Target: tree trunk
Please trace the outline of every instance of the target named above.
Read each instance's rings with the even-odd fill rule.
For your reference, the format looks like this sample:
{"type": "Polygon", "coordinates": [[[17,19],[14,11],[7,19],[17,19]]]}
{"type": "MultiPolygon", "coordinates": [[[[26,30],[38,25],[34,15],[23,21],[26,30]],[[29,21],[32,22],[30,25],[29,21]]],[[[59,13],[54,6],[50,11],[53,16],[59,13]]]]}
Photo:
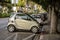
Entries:
{"type": "Polygon", "coordinates": [[[56,14],[54,10],[54,7],[52,7],[51,19],[51,26],[50,33],[53,34],[51,33],[56,33],[57,22],[57,18],[56,14]]]}
{"type": "Polygon", "coordinates": [[[49,5],[48,10],[48,19],[49,25],[50,27],[51,19],[51,5],[49,5]]]}

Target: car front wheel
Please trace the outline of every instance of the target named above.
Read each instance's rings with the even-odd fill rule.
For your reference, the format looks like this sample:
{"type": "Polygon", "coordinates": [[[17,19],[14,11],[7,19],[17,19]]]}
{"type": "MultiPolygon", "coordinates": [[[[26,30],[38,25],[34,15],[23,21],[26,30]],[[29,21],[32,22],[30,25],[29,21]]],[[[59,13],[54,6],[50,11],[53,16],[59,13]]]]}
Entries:
{"type": "Polygon", "coordinates": [[[38,31],[38,27],[35,26],[31,28],[31,30],[33,33],[37,33],[38,31]]]}
{"type": "Polygon", "coordinates": [[[15,26],[11,25],[10,24],[7,28],[8,31],[10,32],[14,32],[15,30],[15,26]]]}

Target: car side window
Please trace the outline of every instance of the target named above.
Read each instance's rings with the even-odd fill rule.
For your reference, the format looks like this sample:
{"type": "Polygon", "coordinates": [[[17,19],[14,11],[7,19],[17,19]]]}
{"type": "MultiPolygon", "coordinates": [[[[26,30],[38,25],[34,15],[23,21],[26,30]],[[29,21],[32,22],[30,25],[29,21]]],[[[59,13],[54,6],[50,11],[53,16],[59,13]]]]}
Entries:
{"type": "Polygon", "coordinates": [[[16,18],[26,20],[30,20],[32,19],[28,16],[24,14],[18,14],[17,13],[16,18]]]}
{"type": "Polygon", "coordinates": [[[16,19],[20,19],[21,18],[18,13],[16,16],[16,19]]]}

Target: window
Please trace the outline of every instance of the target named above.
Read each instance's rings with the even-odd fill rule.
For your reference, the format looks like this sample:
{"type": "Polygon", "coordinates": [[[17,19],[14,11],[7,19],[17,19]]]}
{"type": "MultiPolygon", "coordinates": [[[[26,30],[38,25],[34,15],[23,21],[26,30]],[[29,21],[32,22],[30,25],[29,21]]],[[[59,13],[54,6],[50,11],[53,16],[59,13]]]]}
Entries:
{"type": "Polygon", "coordinates": [[[27,20],[31,20],[31,18],[25,14],[17,14],[16,17],[22,19],[27,20]]]}

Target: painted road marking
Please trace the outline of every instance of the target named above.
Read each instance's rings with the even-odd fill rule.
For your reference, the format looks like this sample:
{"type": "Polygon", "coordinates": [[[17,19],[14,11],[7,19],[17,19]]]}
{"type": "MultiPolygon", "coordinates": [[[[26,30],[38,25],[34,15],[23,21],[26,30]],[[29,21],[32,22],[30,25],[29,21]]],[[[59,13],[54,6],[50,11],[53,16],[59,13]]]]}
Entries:
{"type": "Polygon", "coordinates": [[[11,38],[11,37],[15,35],[16,34],[12,34],[12,35],[6,38],[5,40],[7,40],[11,38]]]}
{"type": "Polygon", "coordinates": [[[43,35],[41,35],[40,38],[40,40],[44,39],[43,38],[43,35]]]}
{"type": "Polygon", "coordinates": [[[17,40],[18,34],[17,32],[13,40],[17,40]]]}
{"type": "Polygon", "coordinates": [[[23,39],[24,40],[26,40],[36,35],[34,34],[31,35],[23,39]]]}

